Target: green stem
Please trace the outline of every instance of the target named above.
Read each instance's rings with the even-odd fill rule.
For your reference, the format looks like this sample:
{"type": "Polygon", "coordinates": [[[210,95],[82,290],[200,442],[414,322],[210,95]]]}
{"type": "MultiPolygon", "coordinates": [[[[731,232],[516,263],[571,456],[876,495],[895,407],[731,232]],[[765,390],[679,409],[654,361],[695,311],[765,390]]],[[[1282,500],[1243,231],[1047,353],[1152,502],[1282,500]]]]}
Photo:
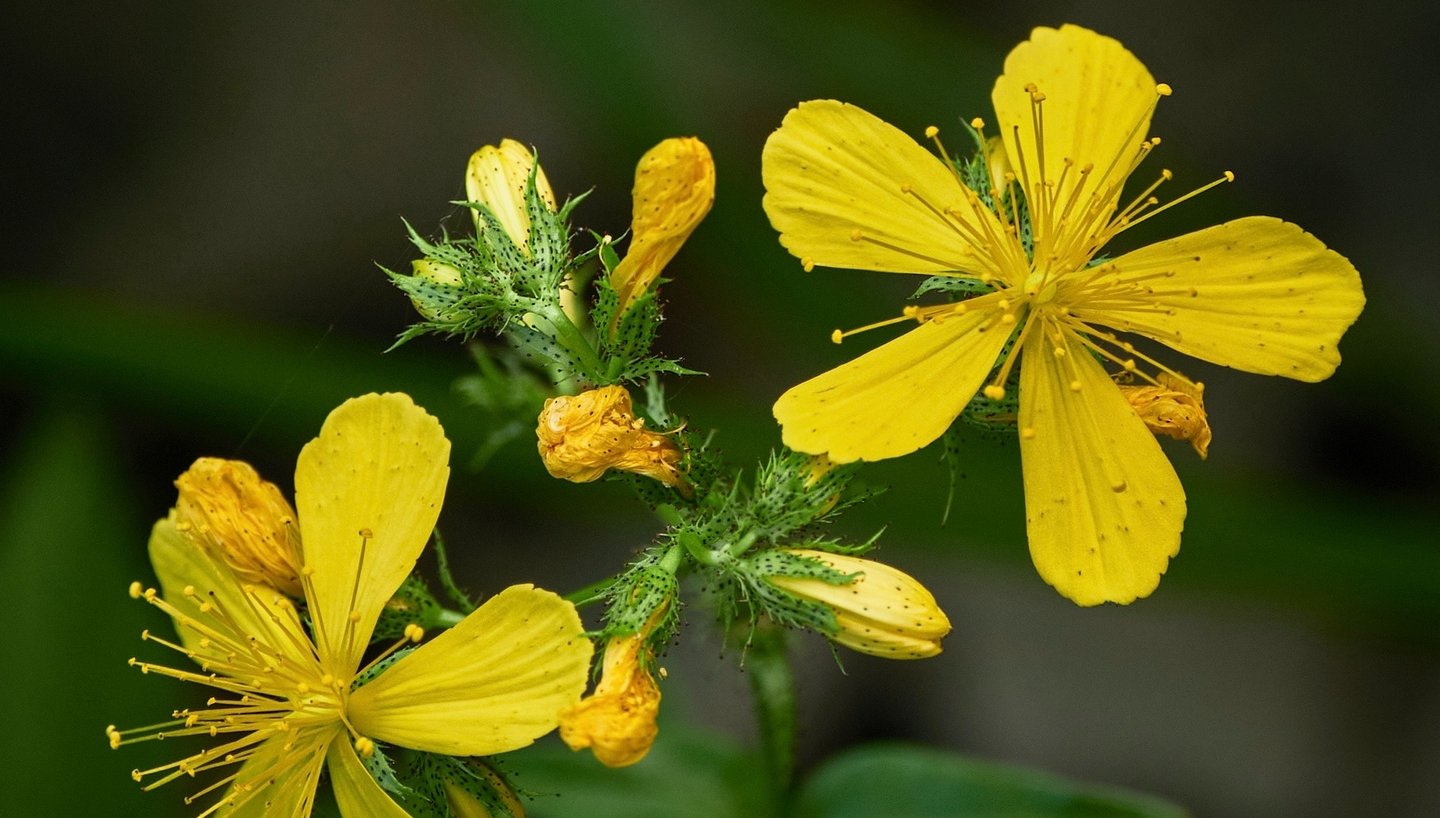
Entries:
{"type": "Polygon", "coordinates": [[[593,346],[585,336],[559,307],[547,305],[544,309],[543,316],[551,325],[555,332],[555,340],[577,357],[588,372],[604,375],[605,371],[593,346]]]}
{"type": "Polygon", "coordinates": [[[440,608],[432,621],[434,627],[448,628],[453,627],[465,619],[466,614],[458,611],[447,608],[440,608]]]}
{"type": "Polygon", "coordinates": [[[745,666],[752,692],[760,737],[762,755],[772,796],[773,815],[786,815],[794,766],[795,744],[795,696],[793,672],[786,653],[786,632],[767,622],[760,622],[756,627],[745,655],[745,666]]]}
{"type": "Polygon", "coordinates": [[[605,593],[617,580],[619,576],[614,576],[592,583],[562,597],[579,608],[605,599],[605,593]]]}

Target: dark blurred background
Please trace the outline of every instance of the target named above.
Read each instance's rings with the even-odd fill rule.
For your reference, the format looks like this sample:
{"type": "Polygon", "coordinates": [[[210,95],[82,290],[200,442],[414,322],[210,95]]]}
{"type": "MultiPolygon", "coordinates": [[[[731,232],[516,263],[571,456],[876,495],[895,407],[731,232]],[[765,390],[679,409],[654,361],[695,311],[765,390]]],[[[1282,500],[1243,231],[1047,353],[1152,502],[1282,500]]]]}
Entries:
{"type": "MultiPolygon", "coordinates": [[[[1232,168],[1239,180],[1149,223],[1122,247],[1256,212],[1295,221],[1356,263],[1369,298],[1335,378],[1313,386],[1172,360],[1205,380],[1216,441],[1203,465],[1183,446],[1167,446],[1191,496],[1183,549],[1154,597],[1124,608],[1076,609],[1036,577],[1025,550],[1017,449],[998,440],[970,439],[950,521],[940,527],[947,477],[934,449],[864,472],[891,490],[845,526],[858,539],[888,525],[881,554],[932,586],[956,625],[941,658],[903,665],[847,655],[842,675],[819,638],[799,638],[803,766],[859,741],[899,737],[1155,793],[1206,815],[1440,815],[1440,382],[1433,159],[1436,6],[1416,3],[1322,3],[1270,8],[1236,0],[1144,3],[564,2],[260,2],[7,3],[0,12],[0,76],[9,146],[0,162],[7,269],[0,290],[0,564],[11,642],[0,678],[7,727],[0,731],[0,804],[12,815],[179,814],[181,791],[141,794],[125,774],[145,753],[108,751],[104,724],[140,725],[175,708],[187,691],[125,667],[155,613],[125,598],[128,581],[150,575],[142,554],[148,525],[174,502],[171,481],[199,454],[245,458],[289,491],[294,457],[333,405],[365,390],[405,389],[440,417],[456,444],[456,474],[442,519],[465,585],[487,593],[519,580],[567,591],[614,571],[659,525],[618,486],[550,482],[523,438],[476,474],[463,467],[486,431],[450,386],[470,365],[461,345],[425,339],[381,356],[412,314],[374,265],[403,268],[411,256],[400,218],[428,231],[456,214],[466,156],[508,136],[534,145],[558,194],[593,190],[576,223],[618,235],[627,228],[634,161],[661,137],[696,134],[713,148],[720,181],[715,209],[672,266],[662,348],[710,375],[676,388],[673,403],[744,465],[779,444],[767,407],[783,389],[881,340],[835,350],[828,331],[892,314],[913,280],[835,270],[806,275],[778,245],[760,207],[759,148],[792,104],[819,96],[853,101],[911,132],[983,115],[1005,53],[1034,26],[1078,22],[1118,38],[1176,90],[1154,120],[1179,191],[1232,168]]],[[[753,742],[744,682],[698,608],[667,664],[665,724],[696,722],[753,742]]]]}

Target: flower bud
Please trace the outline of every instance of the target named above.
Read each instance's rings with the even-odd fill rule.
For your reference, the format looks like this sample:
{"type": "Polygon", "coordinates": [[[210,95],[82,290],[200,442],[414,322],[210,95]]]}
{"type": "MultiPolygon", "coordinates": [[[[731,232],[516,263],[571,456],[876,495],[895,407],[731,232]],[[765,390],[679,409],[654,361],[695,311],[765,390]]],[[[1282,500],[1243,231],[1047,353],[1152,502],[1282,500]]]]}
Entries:
{"type": "Polygon", "coordinates": [[[930,592],[914,578],[888,565],[857,557],[805,549],[784,549],[785,553],[818,561],[835,570],[855,577],[838,585],[817,577],[773,575],[764,577],[770,584],[792,595],[824,605],[834,613],[837,631],[829,636],[833,641],[857,651],[884,658],[909,659],[932,657],[941,652],[941,641],[952,626],[930,592]]]}
{"type": "Polygon", "coordinates": [[[1002,139],[998,135],[987,138],[985,148],[986,164],[990,179],[990,186],[1002,194],[1006,191],[1005,174],[1009,173],[1011,169],[1009,163],[1008,154],[1002,139]]]}
{"type": "Polygon", "coordinates": [[[642,632],[610,640],[605,649],[601,679],[592,694],[560,713],[559,732],[562,739],[573,751],[591,748],[597,760],[608,767],[624,767],[640,761],[648,752],[658,733],[657,719],[661,693],[647,666],[654,659],[647,645],[648,633],[642,632]]]}
{"type": "Polygon", "coordinates": [[[1150,431],[1157,436],[1165,435],[1178,440],[1188,440],[1202,460],[1207,457],[1212,435],[1203,404],[1203,386],[1161,372],[1158,377],[1159,385],[1121,386],[1122,392],[1150,431]]]}
{"type": "Polygon", "coordinates": [[[455,306],[463,293],[463,281],[460,271],[451,265],[428,258],[412,261],[412,286],[407,288],[413,305],[423,317],[430,320],[451,321],[459,318],[455,306]]]}
{"type": "MultiPolygon", "coordinates": [[[[515,245],[528,250],[530,231],[530,218],[526,206],[526,187],[533,168],[537,193],[553,212],[556,208],[554,195],[543,169],[536,167],[534,154],[519,141],[504,138],[499,146],[483,146],[470,157],[465,176],[468,201],[483,203],[490,210],[515,245]]],[[[475,215],[477,230],[483,229],[484,223],[477,211],[475,215]]]]}
{"type": "Polygon", "coordinates": [[[295,512],[274,484],[262,479],[252,467],[244,462],[214,458],[200,458],[174,482],[180,493],[173,514],[177,530],[212,556],[230,567],[241,581],[267,586],[293,597],[304,596],[300,580],[300,543],[295,512]]]}
{"type": "Polygon", "coordinates": [[[708,147],[695,137],[666,139],[645,153],[637,165],[633,193],[632,235],[626,256],[611,273],[610,282],[619,297],[618,319],[632,302],[647,290],[709,211],[714,201],[715,167],[708,147]]]}
{"type": "Polygon", "coordinates": [[[551,476],[576,482],[589,482],[597,479],[611,468],[649,477],[686,492],[689,486],[677,468],[683,454],[669,436],[644,429],[644,420],[634,415],[629,393],[621,386],[606,386],[571,396],[561,396],[547,400],[539,416],[537,427],[538,451],[551,476]]]}
{"type": "Polygon", "coordinates": [[[507,781],[501,775],[480,759],[470,758],[462,762],[468,769],[462,781],[447,776],[443,785],[451,816],[455,818],[525,818],[526,814],[522,804],[507,781]]]}

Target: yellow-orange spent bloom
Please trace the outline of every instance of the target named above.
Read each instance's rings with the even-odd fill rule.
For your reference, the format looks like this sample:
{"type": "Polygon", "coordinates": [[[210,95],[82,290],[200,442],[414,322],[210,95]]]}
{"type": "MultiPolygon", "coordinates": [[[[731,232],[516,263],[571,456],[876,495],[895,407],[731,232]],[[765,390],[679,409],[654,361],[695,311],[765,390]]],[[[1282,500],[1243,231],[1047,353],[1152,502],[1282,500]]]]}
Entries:
{"type": "Polygon", "coordinates": [[[1189,441],[1202,460],[1207,457],[1212,435],[1203,404],[1203,384],[1173,378],[1166,373],[1160,373],[1155,385],[1121,386],[1121,391],[1149,430],[1157,436],[1164,435],[1178,440],[1189,441]]]}
{"type": "Polygon", "coordinates": [[[244,462],[214,458],[200,458],[175,481],[179,494],[174,513],[175,528],[189,540],[208,552],[212,558],[221,560],[243,581],[267,586],[296,599],[304,595],[300,577],[300,536],[295,512],[274,483],[263,480],[252,466],[244,462]]]}
{"type": "Polygon", "coordinates": [[[648,633],[642,632],[610,640],[606,646],[601,678],[593,693],[560,714],[559,735],[572,750],[591,749],[597,760],[609,767],[624,767],[640,761],[648,752],[658,733],[657,718],[662,695],[647,666],[654,659],[646,645],[648,633]]]}
{"type": "Polygon", "coordinates": [[[575,482],[591,482],[612,469],[644,475],[685,492],[690,489],[678,466],[684,455],[668,435],[646,429],[644,419],[635,417],[629,393],[622,387],[611,385],[570,396],[561,396],[547,400],[538,418],[537,429],[538,451],[551,476],[575,482]]]}
{"type": "Polygon", "coordinates": [[[610,282],[620,298],[617,320],[633,301],[645,292],[675,255],[713,205],[715,189],[715,166],[708,147],[695,137],[668,138],[647,151],[637,165],[633,190],[632,236],[626,256],[611,273],[610,282]]]}

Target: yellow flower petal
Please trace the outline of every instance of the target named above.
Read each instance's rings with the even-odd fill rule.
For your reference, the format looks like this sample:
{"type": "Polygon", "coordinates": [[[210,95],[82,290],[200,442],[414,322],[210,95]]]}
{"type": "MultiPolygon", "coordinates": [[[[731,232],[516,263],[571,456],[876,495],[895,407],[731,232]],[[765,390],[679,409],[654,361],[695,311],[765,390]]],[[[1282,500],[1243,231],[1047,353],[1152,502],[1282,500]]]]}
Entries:
{"type": "MultiPolygon", "coordinates": [[[[486,203],[515,244],[523,248],[528,246],[530,223],[525,201],[525,190],[535,158],[530,149],[513,139],[504,139],[499,146],[484,146],[470,157],[465,176],[468,201],[486,203]]],[[[542,168],[536,171],[536,189],[551,210],[556,208],[554,195],[542,168]]],[[[477,229],[482,229],[483,224],[477,211],[475,218],[477,229]]]]}
{"type": "Polygon", "coordinates": [[[661,271],[673,258],[711,208],[715,193],[715,167],[708,147],[695,137],[666,139],[647,151],[638,163],[633,190],[632,238],[627,254],[611,274],[611,284],[619,296],[618,318],[632,302],[647,290],[661,271]]]}
{"type": "MultiPolygon", "coordinates": [[[[1065,25],[1059,29],[1035,28],[1030,39],[1011,50],[991,95],[1012,168],[1022,184],[1028,179],[1027,198],[1031,198],[1042,179],[1054,184],[1061,177],[1067,159],[1073,163],[1064,189],[1071,191],[1082,167],[1094,166],[1078,193],[1077,204],[1070,219],[1071,229],[1083,229],[1085,222],[1077,217],[1084,212],[1091,194],[1114,187],[1109,204],[1101,207],[1096,216],[1109,217],[1141,142],[1148,138],[1149,121],[1157,98],[1156,83],[1144,65],[1116,40],[1073,25],[1065,25]],[[1042,94],[1044,165],[1043,175],[1032,107],[1031,84],[1042,94]]],[[[1031,213],[1055,209],[1031,207],[1031,213]]]]}
{"type": "Polygon", "coordinates": [[[460,623],[401,659],[374,680],[351,693],[348,712],[357,731],[376,740],[448,755],[489,755],[524,747],[556,727],[560,710],[578,701],[585,688],[592,649],[573,605],[554,594],[528,585],[515,585],[493,597],[460,623]]]}
{"type": "Polygon", "coordinates": [[[1031,332],[1022,356],[1019,423],[1030,551],[1039,574],[1063,595],[1083,606],[1109,602],[1127,603],[1152,593],[1178,547],[1186,509],[1184,490],[1156,440],[1096,360],[1071,330],[1062,330],[1064,357],[1054,356],[1055,328],[1031,332]]]}
{"type": "Polygon", "coordinates": [[[1297,226],[1272,217],[1248,217],[1147,246],[1107,263],[1106,285],[1118,292],[1103,309],[1079,303],[1073,313],[1083,320],[1144,334],[1187,354],[1238,369],[1314,382],[1328,377],[1339,363],[1338,341],[1362,310],[1365,300],[1358,273],[1348,261],[1297,226]]]}
{"type": "Polygon", "coordinates": [[[1000,274],[989,254],[977,250],[978,235],[1001,233],[997,220],[987,209],[972,207],[968,194],[948,166],[900,130],[856,106],[832,100],[818,100],[801,103],[787,114],[780,128],[767,139],[762,156],[762,172],[765,189],[764,208],[783,245],[805,265],[925,274],[964,272],[1000,274]]]}
{"type": "MultiPolygon", "coordinates": [[[[201,547],[177,531],[172,520],[162,519],[153,526],[149,546],[149,555],[158,579],[162,598],[190,620],[213,626],[215,617],[200,613],[200,606],[207,603],[220,609],[236,626],[236,631],[253,636],[285,653],[287,660],[309,662],[308,652],[299,652],[308,642],[293,604],[281,593],[267,586],[243,584],[229,567],[213,558],[201,547]]],[[[209,647],[201,642],[205,635],[195,628],[176,622],[181,645],[194,652],[195,661],[203,662],[221,647],[209,647]]]]}
{"type": "Polygon", "coordinates": [[[365,768],[352,745],[348,734],[341,732],[331,742],[328,753],[328,767],[334,790],[336,800],[343,818],[409,818],[408,813],[396,804],[374,780],[365,768]]]}
{"type": "Polygon", "coordinates": [[[929,321],[858,358],[788,390],[776,401],[772,412],[783,428],[782,440],[790,449],[812,454],[825,454],[836,463],[897,457],[918,450],[939,437],[957,417],[990,372],[1010,332],[1010,326],[997,324],[998,312],[991,295],[970,301],[968,312],[938,321],[929,321]]]}
{"type": "Polygon", "coordinates": [[[296,506],[299,514],[305,566],[310,572],[309,609],[315,621],[316,643],[323,666],[339,679],[353,675],[383,606],[409,573],[433,530],[443,498],[448,475],[449,442],[438,422],[403,394],[369,395],[346,401],[329,415],[317,438],[306,445],[299,456],[296,474],[296,506]]]}

